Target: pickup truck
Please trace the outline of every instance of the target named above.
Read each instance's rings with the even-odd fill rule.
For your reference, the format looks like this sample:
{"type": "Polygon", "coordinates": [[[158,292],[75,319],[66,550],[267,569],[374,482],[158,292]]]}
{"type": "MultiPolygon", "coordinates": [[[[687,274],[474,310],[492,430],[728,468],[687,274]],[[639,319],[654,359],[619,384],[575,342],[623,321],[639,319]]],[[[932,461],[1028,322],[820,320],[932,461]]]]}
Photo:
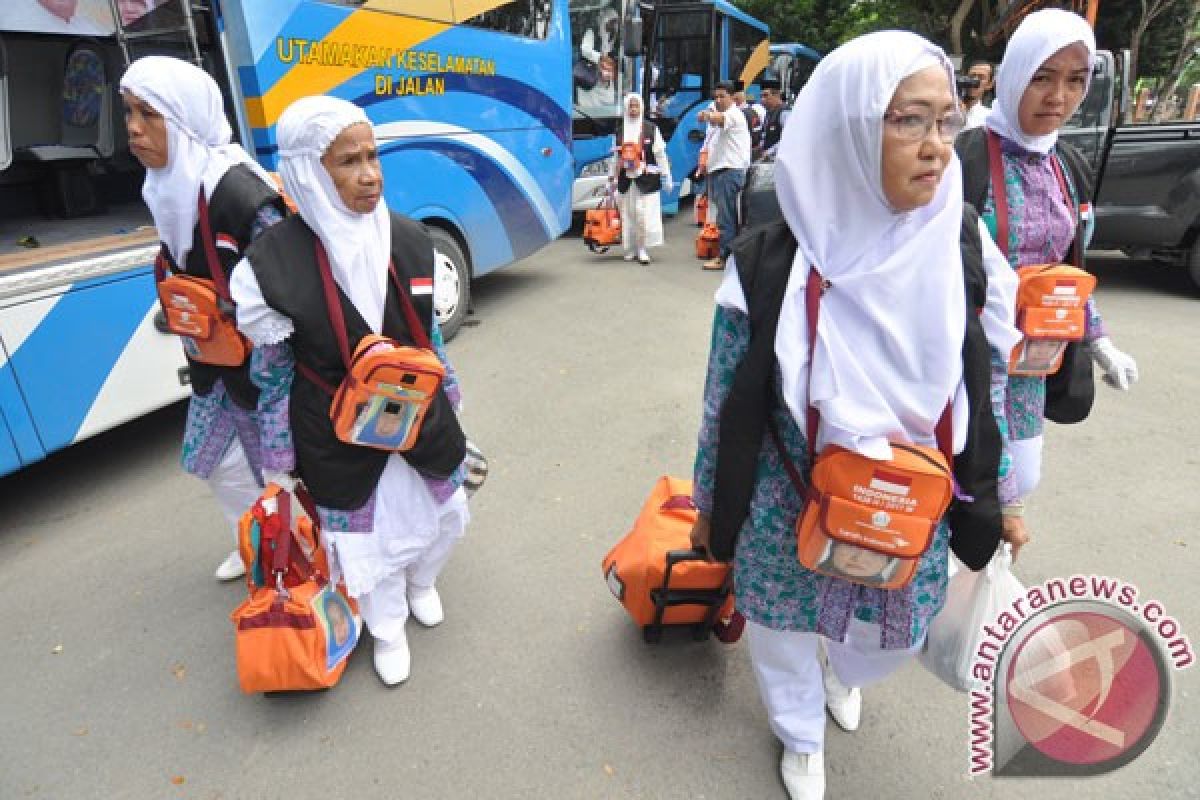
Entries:
{"type": "Polygon", "coordinates": [[[1134,257],[1146,258],[1186,267],[1195,286],[1200,286],[1200,121],[1184,121],[1153,124],[1129,124],[1128,57],[1100,50],[1090,90],[1080,108],[1059,135],[1080,150],[1092,166],[1095,179],[1094,205],[1097,222],[1091,248],[1121,250],[1134,257]]]}

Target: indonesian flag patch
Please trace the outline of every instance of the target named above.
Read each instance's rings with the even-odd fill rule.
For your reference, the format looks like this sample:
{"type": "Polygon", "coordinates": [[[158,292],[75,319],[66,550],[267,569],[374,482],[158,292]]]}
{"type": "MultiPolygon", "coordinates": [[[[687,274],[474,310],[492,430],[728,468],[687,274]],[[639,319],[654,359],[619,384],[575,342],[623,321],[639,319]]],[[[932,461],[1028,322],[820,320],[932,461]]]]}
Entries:
{"type": "Polygon", "coordinates": [[[1090,203],[1081,203],[1079,207],[1080,218],[1085,222],[1092,220],[1093,211],[1090,203]]]}
{"type": "Polygon", "coordinates": [[[871,489],[889,494],[907,497],[911,488],[911,478],[881,470],[876,470],[870,482],[871,489]]]}
{"type": "Polygon", "coordinates": [[[1073,296],[1077,295],[1077,285],[1075,280],[1071,279],[1057,279],[1053,290],[1053,294],[1058,295],[1069,295],[1073,296]]]}
{"type": "Polygon", "coordinates": [[[237,240],[231,235],[224,233],[218,233],[216,236],[216,247],[223,248],[229,250],[235,253],[239,253],[240,249],[237,240]]]}
{"type": "Polygon", "coordinates": [[[429,277],[423,277],[421,278],[412,278],[410,284],[410,291],[413,296],[431,296],[433,293],[433,279],[429,277]]]}

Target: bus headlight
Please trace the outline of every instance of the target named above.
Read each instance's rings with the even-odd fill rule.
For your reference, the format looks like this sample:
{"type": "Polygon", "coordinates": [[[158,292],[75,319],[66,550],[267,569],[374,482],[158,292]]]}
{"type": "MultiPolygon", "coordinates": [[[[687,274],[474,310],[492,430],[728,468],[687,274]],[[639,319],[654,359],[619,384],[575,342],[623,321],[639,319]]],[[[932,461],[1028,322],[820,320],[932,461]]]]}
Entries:
{"type": "Polygon", "coordinates": [[[580,178],[605,177],[612,173],[615,163],[615,156],[610,156],[604,159],[592,162],[585,166],[580,173],[580,178]]]}

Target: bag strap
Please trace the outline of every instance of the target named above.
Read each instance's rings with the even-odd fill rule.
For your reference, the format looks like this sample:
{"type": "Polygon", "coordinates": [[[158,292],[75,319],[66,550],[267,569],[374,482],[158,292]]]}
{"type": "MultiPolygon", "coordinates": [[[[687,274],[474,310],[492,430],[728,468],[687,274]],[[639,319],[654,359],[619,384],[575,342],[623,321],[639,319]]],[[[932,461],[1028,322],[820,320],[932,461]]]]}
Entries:
{"type": "Polygon", "coordinates": [[[1073,246],[1073,262],[1078,269],[1084,269],[1083,260],[1083,246],[1082,242],[1083,226],[1079,216],[1078,210],[1068,184],[1058,154],[1051,154],[1052,167],[1065,201],[1074,214],[1077,234],[1073,246]]]}
{"type": "Polygon", "coordinates": [[[997,232],[997,244],[1002,254],[1009,259],[1009,210],[1005,185],[1003,161],[998,135],[989,128],[986,132],[986,141],[993,198],[995,209],[997,232]]]}
{"type": "Polygon", "coordinates": [[[208,204],[205,198],[203,187],[200,188],[197,199],[199,224],[201,229],[201,237],[210,274],[217,292],[226,301],[232,302],[228,280],[216,250],[209,214],[208,204]]]}

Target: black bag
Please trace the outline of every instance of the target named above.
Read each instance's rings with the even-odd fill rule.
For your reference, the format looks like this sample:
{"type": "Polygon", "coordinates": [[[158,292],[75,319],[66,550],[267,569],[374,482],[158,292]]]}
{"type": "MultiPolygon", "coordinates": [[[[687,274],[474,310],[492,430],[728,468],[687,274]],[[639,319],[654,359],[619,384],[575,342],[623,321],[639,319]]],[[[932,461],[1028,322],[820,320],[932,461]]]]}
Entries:
{"type": "Polygon", "coordinates": [[[583,58],[579,58],[574,63],[572,73],[574,83],[579,88],[586,90],[593,89],[598,81],[599,75],[599,70],[597,65],[583,58]]]}
{"type": "Polygon", "coordinates": [[[1044,414],[1046,418],[1060,424],[1074,424],[1087,419],[1094,401],[1095,391],[1092,358],[1083,342],[1070,342],[1067,347],[1059,371],[1046,377],[1046,396],[1044,414]]]}

